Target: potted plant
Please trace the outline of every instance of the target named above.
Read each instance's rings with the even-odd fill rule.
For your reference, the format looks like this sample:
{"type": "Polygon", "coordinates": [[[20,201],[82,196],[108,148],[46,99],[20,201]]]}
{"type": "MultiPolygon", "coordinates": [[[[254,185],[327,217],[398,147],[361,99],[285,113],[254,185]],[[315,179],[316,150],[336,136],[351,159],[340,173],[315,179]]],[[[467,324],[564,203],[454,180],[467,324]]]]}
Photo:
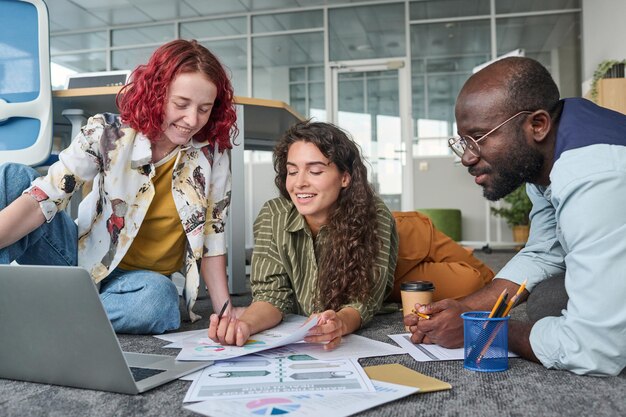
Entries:
{"type": "Polygon", "coordinates": [[[626,64],[626,59],[624,60],[605,60],[599,63],[597,67],[592,76],[590,94],[591,100],[597,103],[598,97],[598,82],[608,73],[610,69],[619,64],[626,64]]]}
{"type": "Polygon", "coordinates": [[[501,208],[490,208],[493,214],[503,218],[512,229],[513,233],[513,237],[515,242],[525,243],[528,239],[530,219],[529,221],[529,214],[532,207],[532,203],[526,193],[525,184],[522,185],[502,199],[508,205],[501,208]]]}

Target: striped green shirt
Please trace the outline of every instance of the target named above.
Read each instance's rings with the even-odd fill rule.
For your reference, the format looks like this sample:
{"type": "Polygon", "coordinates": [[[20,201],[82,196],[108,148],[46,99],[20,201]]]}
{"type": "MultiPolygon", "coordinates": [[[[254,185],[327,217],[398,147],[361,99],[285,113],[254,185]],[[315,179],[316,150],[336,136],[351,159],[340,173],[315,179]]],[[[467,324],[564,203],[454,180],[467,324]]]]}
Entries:
{"type": "MultiPolygon", "coordinates": [[[[314,302],[317,286],[318,274],[316,253],[324,249],[325,227],[321,228],[315,241],[305,220],[290,200],[279,197],[265,203],[254,224],[255,245],[252,257],[251,286],[254,301],[265,301],[277,307],[283,314],[294,313],[308,316],[315,312],[314,302]]],[[[363,325],[369,321],[380,308],[384,300],[392,290],[398,249],[398,238],[393,217],[389,210],[381,200],[376,198],[378,229],[378,235],[382,243],[382,247],[375,261],[373,274],[374,282],[372,293],[365,303],[355,301],[341,307],[352,307],[360,313],[363,325]]]]}

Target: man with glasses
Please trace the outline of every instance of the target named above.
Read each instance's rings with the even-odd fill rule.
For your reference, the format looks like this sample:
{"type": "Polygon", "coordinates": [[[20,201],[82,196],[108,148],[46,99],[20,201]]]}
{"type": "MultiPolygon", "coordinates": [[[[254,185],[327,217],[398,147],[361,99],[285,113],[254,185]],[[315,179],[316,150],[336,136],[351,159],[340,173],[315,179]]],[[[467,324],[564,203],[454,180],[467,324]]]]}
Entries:
{"type": "Polygon", "coordinates": [[[559,92],[548,71],[536,61],[528,58],[513,57],[497,61],[470,77],[459,93],[455,110],[459,137],[449,139],[449,146],[459,157],[489,200],[499,200],[525,182],[532,203],[530,236],[527,245],[500,271],[489,285],[462,300],[445,300],[418,307],[419,312],[431,315],[431,320],[418,320],[413,314],[404,318],[411,330],[413,343],[436,343],[446,347],[459,347],[463,345],[462,311],[490,310],[505,288],[511,298],[527,278],[528,283],[521,296],[524,301],[535,288],[534,298],[540,296],[537,285],[552,277],[565,273],[565,286],[569,299],[560,316],[544,317],[531,324],[510,320],[509,348],[525,358],[539,362],[548,368],[565,369],[578,374],[618,375],[626,365],[626,116],[579,98],[559,100],[559,92]]]}

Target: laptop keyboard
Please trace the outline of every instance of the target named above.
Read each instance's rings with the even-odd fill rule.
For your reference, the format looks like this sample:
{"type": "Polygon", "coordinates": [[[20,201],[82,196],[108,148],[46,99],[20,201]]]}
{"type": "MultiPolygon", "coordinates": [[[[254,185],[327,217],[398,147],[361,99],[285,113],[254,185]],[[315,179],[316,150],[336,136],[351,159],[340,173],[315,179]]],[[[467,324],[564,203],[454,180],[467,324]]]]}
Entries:
{"type": "Polygon", "coordinates": [[[166,371],[164,370],[158,369],[146,368],[130,367],[131,372],[134,379],[137,382],[155,375],[156,375],[166,371]]]}

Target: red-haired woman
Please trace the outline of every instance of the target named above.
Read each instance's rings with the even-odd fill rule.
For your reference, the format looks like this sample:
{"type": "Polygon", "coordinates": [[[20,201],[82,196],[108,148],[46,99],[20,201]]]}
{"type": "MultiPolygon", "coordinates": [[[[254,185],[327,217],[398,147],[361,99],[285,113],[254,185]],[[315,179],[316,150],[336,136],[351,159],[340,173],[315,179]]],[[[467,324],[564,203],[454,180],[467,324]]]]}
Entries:
{"type": "Polygon", "coordinates": [[[104,113],[92,117],[43,178],[30,168],[9,163],[0,168],[0,264],[16,260],[19,264],[77,265],[86,269],[98,285],[102,301],[115,330],[122,333],[161,333],[180,326],[179,291],[170,278],[175,272],[182,272],[185,279],[183,292],[191,320],[199,318],[191,310],[196,298],[200,274],[208,288],[213,305],[222,305],[229,299],[225,266],[226,248],[224,226],[230,201],[230,136],[236,128],[232,86],[223,67],[213,54],[195,41],[176,40],[157,48],[146,65],[141,65],[132,73],[131,82],[118,94],[119,115],[104,113]],[[93,180],[93,189],[81,203],[76,223],[63,211],[72,195],[86,182],[93,180]]]}

